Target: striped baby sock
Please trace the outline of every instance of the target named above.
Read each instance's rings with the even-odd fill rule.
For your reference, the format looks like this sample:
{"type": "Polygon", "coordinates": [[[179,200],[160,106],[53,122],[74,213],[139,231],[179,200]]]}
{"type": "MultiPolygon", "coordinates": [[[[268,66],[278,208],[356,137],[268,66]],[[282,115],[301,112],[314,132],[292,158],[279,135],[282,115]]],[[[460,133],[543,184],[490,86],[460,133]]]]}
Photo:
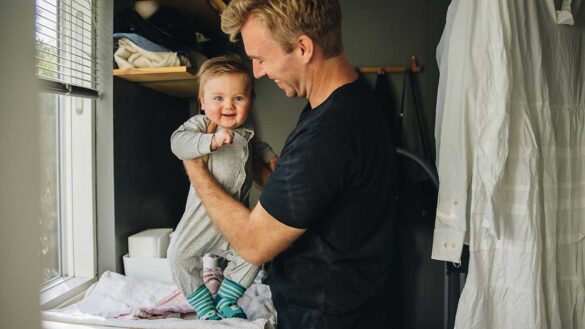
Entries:
{"type": "Polygon", "coordinates": [[[247,319],[246,315],[239,305],[237,304],[237,300],[245,294],[246,289],[237,283],[226,278],[224,278],[217,294],[216,301],[216,308],[223,318],[238,318],[247,319]]]}
{"type": "Polygon", "coordinates": [[[221,316],[217,312],[214,303],[213,298],[207,287],[203,284],[194,292],[187,298],[188,303],[193,306],[197,313],[199,319],[204,320],[221,320],[221,316]]]}

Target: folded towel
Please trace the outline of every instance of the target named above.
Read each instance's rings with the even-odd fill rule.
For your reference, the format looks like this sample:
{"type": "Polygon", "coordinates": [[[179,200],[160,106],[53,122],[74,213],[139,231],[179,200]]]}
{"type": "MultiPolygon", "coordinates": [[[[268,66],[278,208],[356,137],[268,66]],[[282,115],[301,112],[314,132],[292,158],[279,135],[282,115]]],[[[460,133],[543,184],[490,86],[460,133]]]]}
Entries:
{"type": "Polygon", "coordinates": [[[135,45],[140,48],[147,51],[156,52],[172,52],[174,51],[163,46],[153,42],[146,38],[141,35],[134,33],[114,33],[113,36],[114,39],[117,40],[124,38],[131,41],[135,45]]]}
{"type": "Polygon", "coordinates": [[[179,55],[175,52],[166,51],[150,51],[143,49],[127,38],[120,38],[118,42],[119,47],[114,54],[115,61],[119,68],[123,69],[134,68],[161,67],[168,67],[181,66],[182,64],[187,65],[186,61],[181,62],[179,55]]]}

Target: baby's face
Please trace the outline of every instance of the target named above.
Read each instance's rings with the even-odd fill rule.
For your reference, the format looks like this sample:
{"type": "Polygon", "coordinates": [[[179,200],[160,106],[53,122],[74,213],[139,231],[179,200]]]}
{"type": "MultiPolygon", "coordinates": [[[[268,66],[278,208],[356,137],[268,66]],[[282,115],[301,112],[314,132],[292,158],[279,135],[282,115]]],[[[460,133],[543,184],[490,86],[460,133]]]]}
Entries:
{"type": "Polygon", "coordinates": [[[246,77],[242,74],[224,74],[207,80],[203,86],[203,94],[200,98],[201,106],[207,116],[211,121],[224,128],[231,129],[241,126],[245,121],[249,113],[252,104],[251,91],[246,82],[246,77]]]}

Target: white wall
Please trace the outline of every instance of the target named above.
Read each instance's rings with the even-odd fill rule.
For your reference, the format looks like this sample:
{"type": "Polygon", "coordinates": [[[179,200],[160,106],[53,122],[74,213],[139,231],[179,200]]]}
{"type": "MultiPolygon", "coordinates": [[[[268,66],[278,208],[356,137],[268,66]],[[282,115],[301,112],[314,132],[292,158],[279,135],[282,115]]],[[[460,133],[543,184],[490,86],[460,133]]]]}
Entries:
{"type": "Polygon", "coordinates": [[[113,0],[101,0],[97,2],[98,28],[97,53],[100,70],[98,81],[100,92],[100,96],[96,103],[96,202],[96,209],[98,274],[108,270],[115,271],[117,262],[116,253],[115,221],[114,180],[114,132],[113,94],[112,90],[113,78],[111,73],[113,68],[112,53],[113,42],[111,37],[113,32],[113,0]]]}
{"type": "Polygon", "coordinates": [[[39,179],[40,175],[38,122],[37,97],[34,74],[34,1],[0,1],[0,40],[2,47],[0,54],[0,329],[25,328],[29,329],[40,328],[39,309],[39,287],[40,283],[39,256],[39,228],[40,200],[39,179]]]}

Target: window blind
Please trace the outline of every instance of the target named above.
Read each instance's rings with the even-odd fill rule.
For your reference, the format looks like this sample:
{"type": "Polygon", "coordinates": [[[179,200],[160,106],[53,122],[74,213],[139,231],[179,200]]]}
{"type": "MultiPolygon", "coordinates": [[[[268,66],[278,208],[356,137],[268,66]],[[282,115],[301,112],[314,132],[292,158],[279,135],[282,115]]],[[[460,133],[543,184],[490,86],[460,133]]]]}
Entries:
{"type": "Polygon", "coordinates": [[[89,96],[97,94],[98,87],[97,82],[98,66],[96,62],[95,32],[97,19],[94,0],[36,0],[36,27],[36,68],[37,76],[43,80],[45,89],[67,93],[89,96]]]}

